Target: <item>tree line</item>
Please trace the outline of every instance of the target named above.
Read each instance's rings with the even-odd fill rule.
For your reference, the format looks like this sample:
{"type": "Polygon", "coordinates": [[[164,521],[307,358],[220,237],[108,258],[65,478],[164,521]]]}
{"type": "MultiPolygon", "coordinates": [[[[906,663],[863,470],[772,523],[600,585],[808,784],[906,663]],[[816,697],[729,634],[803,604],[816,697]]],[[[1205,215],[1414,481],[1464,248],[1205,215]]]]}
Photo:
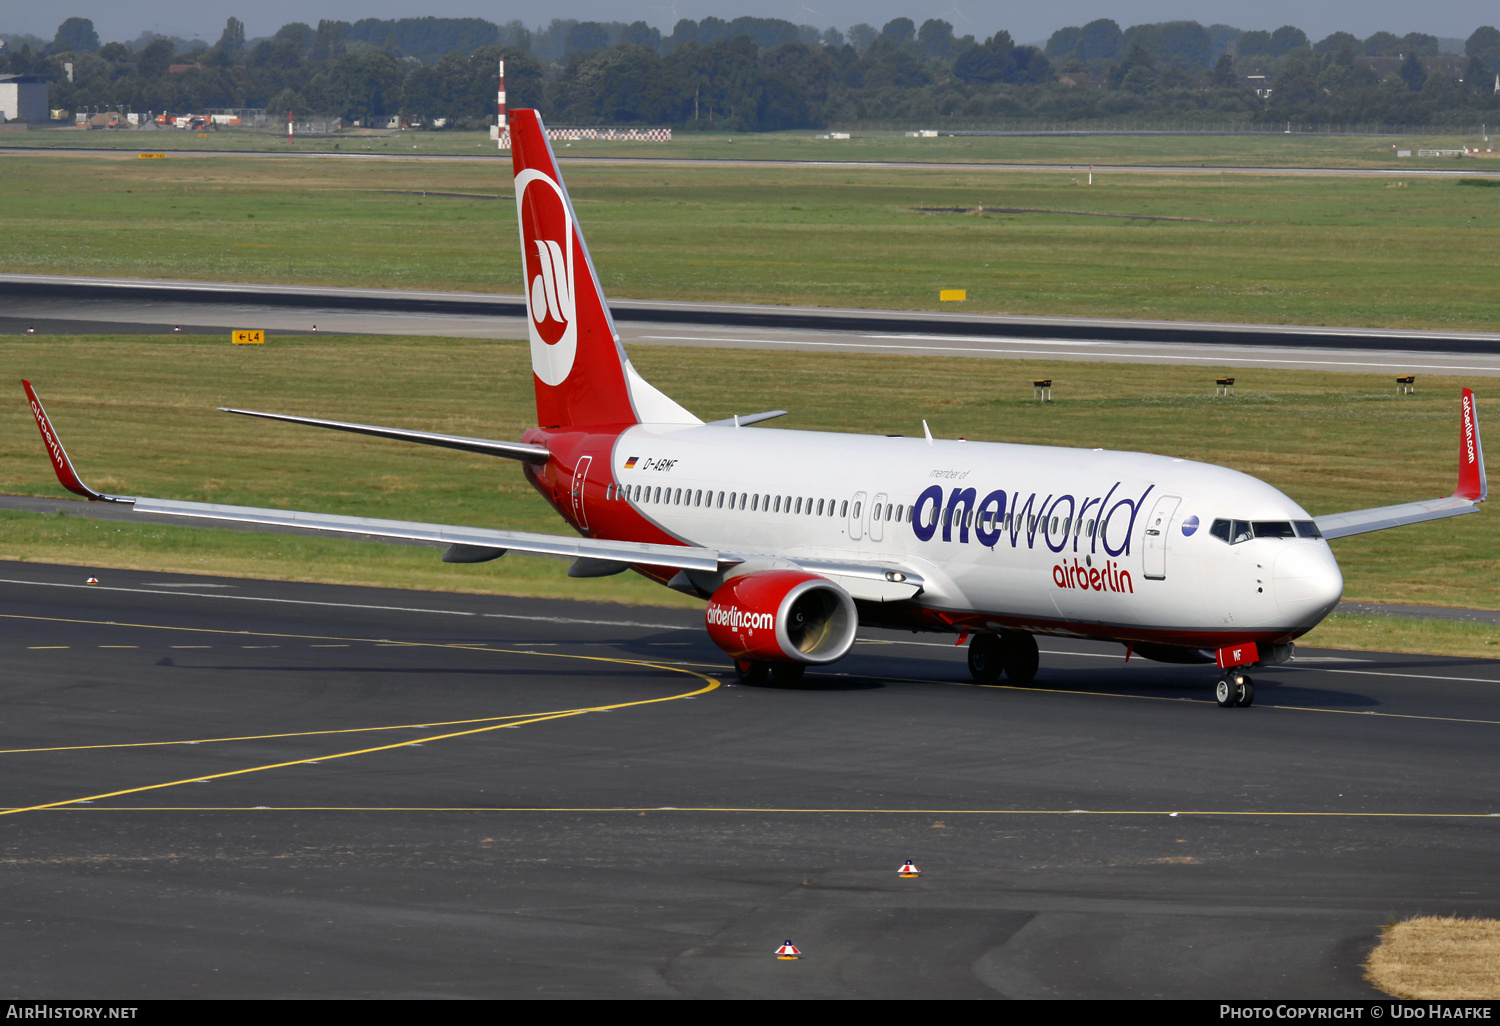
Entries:
{"type": "Polygon", "coordinates": [[[1043,47],[1019,45],[1003,30],[981,41],[936,18],[823,29],[770,18],[680,20],[669,36],[646,24],[557,20],[534,31],[516,20],[503,25],[478,18],[429,18],[289,23],[267,38],[248,40],[242,22],[231,17],[214,45],[145,33],[134,41],[102,43],[88,18],[65,19],[52,40],[1,35],[0,72],[48,74],[54,108],[189,112],[220,108],[265,109],[278,119],[291,111],[360,120],[397,115],[477,128],[493,115],[496,61],[505,60],[510,105],[538,107],[553,124],[664,124],[686,129],[745,131],[865,124],[980,127],[997,119],[1079,123],[1124,118],[1257,122],[1472,123],[1500,109],[1494,81],[1500,70],[1500,31],[1488,26],[1448,45],[1463,57],[1435,61],[1444,43],[1431,35],[1378,32],[1364,40],[1340,31],[1314,42],[1293,25],[1260,32],[1182,20],[1122,27],[1108,18],[1056,31],[1043,47]]]}

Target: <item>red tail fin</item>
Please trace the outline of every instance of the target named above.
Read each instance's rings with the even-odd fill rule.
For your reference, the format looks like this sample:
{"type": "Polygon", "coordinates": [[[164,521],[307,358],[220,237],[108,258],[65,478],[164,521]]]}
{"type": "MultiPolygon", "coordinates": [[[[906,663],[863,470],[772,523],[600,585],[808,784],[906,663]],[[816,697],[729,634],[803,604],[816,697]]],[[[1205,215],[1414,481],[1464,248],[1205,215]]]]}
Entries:
{"type": "Polygon", "coordinates": [[[538,112],[519,108],[509,112],[509,122],[539,427],[628,425],[639,422],[699,422],[692,416],[634,373],[619,339],[538,112]]]}
{"type": "Polygon", "coordinates": [[[1460,497],[1483,502],[1487,497],[1487,483],[1474,392],[1465,387],[1462,391],[1461,410],[1460,458],[1458,484],[1454,494],[1460,497]]]}

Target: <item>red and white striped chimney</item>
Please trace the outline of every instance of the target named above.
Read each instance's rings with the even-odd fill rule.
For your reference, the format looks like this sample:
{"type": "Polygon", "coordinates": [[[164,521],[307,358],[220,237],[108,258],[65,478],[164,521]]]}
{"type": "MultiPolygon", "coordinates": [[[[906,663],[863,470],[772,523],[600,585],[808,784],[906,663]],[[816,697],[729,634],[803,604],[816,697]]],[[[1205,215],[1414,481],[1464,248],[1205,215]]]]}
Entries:
{"type": "Polygon", "coordinates": [[[504,73],[504,60],[499,60],[497,104],[497,138],[500,149],[508,149],[508,131],[506,105],[506,91],[504,73]]]}

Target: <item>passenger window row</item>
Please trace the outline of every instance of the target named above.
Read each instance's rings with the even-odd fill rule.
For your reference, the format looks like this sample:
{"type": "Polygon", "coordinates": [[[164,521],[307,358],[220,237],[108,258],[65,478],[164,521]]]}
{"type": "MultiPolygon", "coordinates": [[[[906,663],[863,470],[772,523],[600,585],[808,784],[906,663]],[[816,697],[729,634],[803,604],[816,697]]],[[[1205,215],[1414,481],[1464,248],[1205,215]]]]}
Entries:
{"type": "Polygon", "coordinates": [[[1231,545],[1259,538],[1321,538],[1321,534],[1314,521],[1259,521],[1253,522],[1241,520],[1216,519],[1210,527],[1210,534],[1231,545]]]}
{"type": "MultiPolygon", "coordinates": [[[[850,501],[798,496],[708,490],[667,486],[610,484],[606,489],[606,501],[628,501],[643,505],[666,505],[827,517],[847,517],[850,513],[850,501]]],[[[913,509],[902,504],[877,503],[870,508],[871,520],[889,522],[910,522],[913,509]]],[[[853,516],[858,519],[863,511],[861,502],[854,501],[853,516]]]]}
{"type": "Polygon", "coordinates": [[[850,502],[810,497],[731,492],[667,486],[635,485],[609,485],[606,490],[606,500],[611,501],[627,500],[634,503],[752,511],[814,516],[846,516],[850,502]]]}

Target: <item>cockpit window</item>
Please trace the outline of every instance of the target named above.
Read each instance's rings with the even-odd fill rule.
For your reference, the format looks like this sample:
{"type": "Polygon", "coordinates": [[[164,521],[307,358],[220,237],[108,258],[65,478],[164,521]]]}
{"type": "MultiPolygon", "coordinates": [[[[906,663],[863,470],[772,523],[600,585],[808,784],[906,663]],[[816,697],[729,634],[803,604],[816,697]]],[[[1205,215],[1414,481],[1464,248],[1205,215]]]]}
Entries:
{"type": "Polygon", "coordinates": [[[1231,545],[1250,540],[1253,536],[1251,522],[1239,520],[1216,519],[1210,528],[1210,534],[1231,545]]]}
{"type": "Polygon", "coordinates": [[[1282,521],[1263,521],[1249,522],[1240,520],[1216,519],[1208,530],[1211,535],[1229,544],[1237,544],[1256,538],[1318,538],[1322,536],[1313,521],[1286,522],[1282,521]]]}

